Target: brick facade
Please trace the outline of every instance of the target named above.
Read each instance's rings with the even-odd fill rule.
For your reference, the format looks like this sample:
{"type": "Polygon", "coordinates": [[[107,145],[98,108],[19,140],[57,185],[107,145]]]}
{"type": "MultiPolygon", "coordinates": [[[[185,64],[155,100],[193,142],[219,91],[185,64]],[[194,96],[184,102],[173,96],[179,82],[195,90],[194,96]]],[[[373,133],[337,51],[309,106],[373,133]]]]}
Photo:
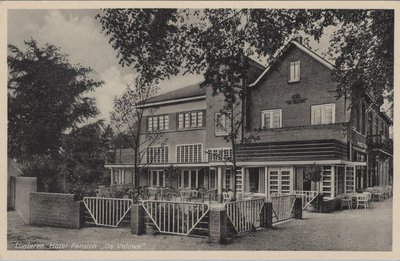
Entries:
{"type": "Polygon", "coordinates": [[[40,226],[49,226],[67,228],[79,229],[83,222],[83,206],[81,202],[74,200],[74,194],[48,193],[44,193],[38,192],[36,193],[30,193],[30,224],[40,226]]]}

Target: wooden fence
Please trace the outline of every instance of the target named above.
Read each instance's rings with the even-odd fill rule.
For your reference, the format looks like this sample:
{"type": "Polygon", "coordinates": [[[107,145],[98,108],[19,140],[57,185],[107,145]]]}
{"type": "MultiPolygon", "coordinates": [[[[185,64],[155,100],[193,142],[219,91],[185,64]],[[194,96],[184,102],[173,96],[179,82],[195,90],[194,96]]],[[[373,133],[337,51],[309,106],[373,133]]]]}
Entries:
{"type": "Polygon", "coordinates": [[[272,205],[273,211],[273,223],[281,222],[287,220],[294,218],[294,211],[293,211],[296,198],[296,195],[295,195],[289,194],[291,195],[277,195],[271,196],[272,205]]]}
{"type": "Polygon", "coordinates": [[[142,205],[144,209],[154,224],[161,233],[181,235],[189,235],[192,231],[206,215],[209,211],[209,207],[206,203],[189,202],[161,201],[157,200],[142,200],[142,205]]]}
{"type": "Polygon", "coordinates": [[[132,199],[113,198],[93,197],[86,197],[82,200],[84,204],[95,224],[99,226],[114,227],[118,227],[118,226],[130,210],[133,203],[132,199]]]}
{"type": "Polygon", "coordinates": [[[262,209],[265,199],[266,198],[261,198],[251,199],[226,203],[227,214],[237,233],[241,233],[244,232],[249,231],[255,227],[260,227],[260,213],[262,209]]]}

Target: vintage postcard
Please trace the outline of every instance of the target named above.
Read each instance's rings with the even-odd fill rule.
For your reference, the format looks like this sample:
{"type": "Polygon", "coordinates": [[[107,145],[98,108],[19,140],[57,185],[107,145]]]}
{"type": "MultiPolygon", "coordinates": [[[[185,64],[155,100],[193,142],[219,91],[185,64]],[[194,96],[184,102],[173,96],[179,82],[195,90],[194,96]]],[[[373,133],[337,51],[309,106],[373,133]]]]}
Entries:
{"type": "Polygon", "coordinates": [[[0,257],[6,259],[75,259],[178,259],[399,259],[398,170],[395,127],[398,108],[395,104],[398,88],[399,2],[285,2],[164,1],[80,2],[2,1],[0,5],[1,56],[3,160],[1,229],[2,233],[0,257]]]}

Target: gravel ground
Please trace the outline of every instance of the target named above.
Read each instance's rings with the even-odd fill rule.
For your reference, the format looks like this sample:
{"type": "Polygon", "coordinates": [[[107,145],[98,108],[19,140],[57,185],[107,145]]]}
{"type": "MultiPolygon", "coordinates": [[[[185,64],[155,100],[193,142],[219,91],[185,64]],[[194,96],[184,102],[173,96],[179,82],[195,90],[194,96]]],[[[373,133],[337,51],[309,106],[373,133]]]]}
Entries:
{"type": "Polygon", "coordinates": [[[105,228],[93,227],[77,230],[46,227],[35,227],[24,224],[18,214],[14,211],[8,212],[8,249],[19,249],[23,250],[30,249],[75,250],[182,250],[273,250],[280,251],[295,250],[310,251],[314,250],[323,251],[331,250],[340,251],[344,250],[353,251],[392,251],[392,198],[383,202],[372,202],[372,209],[346,210],[323,214],[319,213],[303,212],[303,220],[293,220],[276,226],[269,230],[262,230],[233,238],[225,245],[211,243],[205,238],[201,238],[161,235],[151,235],[135,236],[130,234],[129,228],[105,228]]]}

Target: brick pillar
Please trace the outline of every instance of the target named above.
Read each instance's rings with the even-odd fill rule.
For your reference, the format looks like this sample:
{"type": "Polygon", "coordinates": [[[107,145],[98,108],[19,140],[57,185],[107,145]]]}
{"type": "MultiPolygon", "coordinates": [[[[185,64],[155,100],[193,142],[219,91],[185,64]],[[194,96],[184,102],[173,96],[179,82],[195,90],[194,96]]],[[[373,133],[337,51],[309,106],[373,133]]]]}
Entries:
{"type": "Polygon", "coordinates": [[[139,204],[133,204],[131,210],[131,233],[135,235],[141,235],[145,233],[144,211],[143,207],[139,204]]]}
{"type": "Polygon", "coordinates": [[[303,198],[299,197],[295,199],[294,206],[294,218],[297,219],[302,219],[302,199],[303,198]]]}
{"type": "Polygon", "coordinates": [[[273,212],[272,206],[272,202],[264,202],[264,204],[262,208],[261,215],[261,227],[268,228],[272,228],[272,210],[273,212]]]}
{"type": "Polygon", "coordinates": [[[214,208],[210,209],[209,214],[209,238],[211,242],[219,243],[224,245],[227,241],[227,214],[226,209],[225,209],[221,207],[219,208],[214,208]]]}

